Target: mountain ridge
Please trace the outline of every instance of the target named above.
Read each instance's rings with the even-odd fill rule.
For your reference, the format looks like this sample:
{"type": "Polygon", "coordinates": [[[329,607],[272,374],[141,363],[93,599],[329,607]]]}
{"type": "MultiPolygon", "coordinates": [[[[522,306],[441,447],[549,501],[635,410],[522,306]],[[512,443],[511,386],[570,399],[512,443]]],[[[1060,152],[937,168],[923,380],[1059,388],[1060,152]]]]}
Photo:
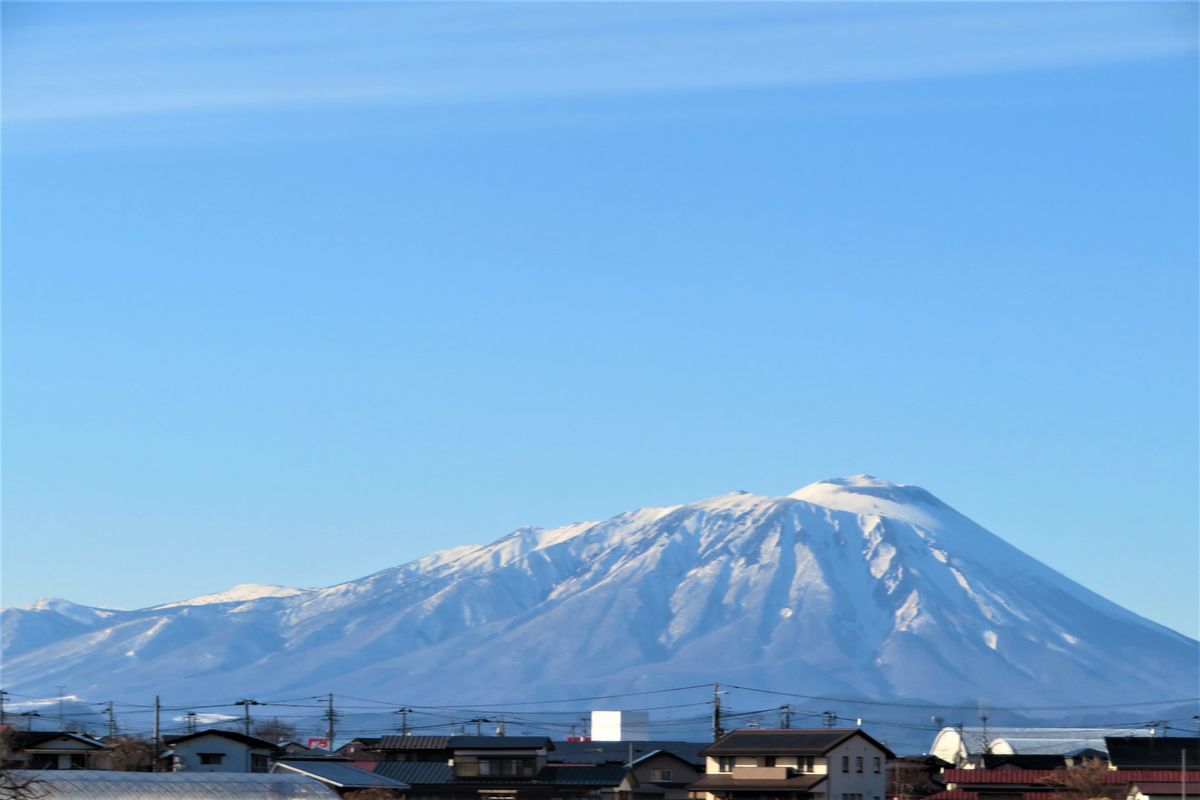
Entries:
{"type": "Polygon", "coordinates": [[[434,696],[455,684],[503,689],[511,696],[575,688],[596,692],[718,680],[753,685],[808,687],[881,698],[944,700],[1002,693],[1015,701],[1145,695],[1147,683],[1162,697],[1185,696],[1195,688],[1198,642],[1124,609],[1021,552],[921,488],[861,475],[815,482],[779,498],[737,491],[685,504],[633,510],[610,518],[544,529],[526,525],[490,544],[453,547],[334,586],[195,604],[211,595],[88,619],[54,619],[52,609],[3,611],[6,683],[23,691],[68,684],[78,693],[173,691],[185,696],[211,689],[324,691],[350,685],[357,691],[434,696]]]}

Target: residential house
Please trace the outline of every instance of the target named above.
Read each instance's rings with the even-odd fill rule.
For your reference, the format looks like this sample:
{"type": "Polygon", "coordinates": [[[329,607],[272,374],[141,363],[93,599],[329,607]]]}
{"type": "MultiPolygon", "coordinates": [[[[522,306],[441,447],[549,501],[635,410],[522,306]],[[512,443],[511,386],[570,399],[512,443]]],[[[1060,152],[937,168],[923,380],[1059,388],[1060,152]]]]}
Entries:
{"type": "Polygon", "coordinates": [[[168,737],[163,741],[169,749],[163,754],[171,771],[183,772],[268,773],[273,759],[279,754],[278,748],[270,742],[233,731],[210,729],[188,734],[168,737]]]}
{"type": "Polygon", "coordinates": [[[106,769],[110,767],[109,750],[103,742],[85,734],[69,732],[31,731],[10,731],[5,735],[8,752],[3,767],[11,769],[49,770],[67,770],[106,769]]]}
{"type": "Polygon", "coordinates": [[[706,759],[706,773],[690,787],[691,796],[700,800],[882,800],[885,796],[889,760],[895,757],[889,749],[860,729],[781,730],[737,730],[701,750],[706,759]]]}

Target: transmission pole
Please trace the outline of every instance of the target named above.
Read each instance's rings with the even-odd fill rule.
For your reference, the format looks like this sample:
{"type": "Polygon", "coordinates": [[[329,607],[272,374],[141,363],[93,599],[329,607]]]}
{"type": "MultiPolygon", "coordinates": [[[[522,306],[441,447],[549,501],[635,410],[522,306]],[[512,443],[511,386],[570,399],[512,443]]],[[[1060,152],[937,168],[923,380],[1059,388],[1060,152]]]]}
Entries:
{"type": "Polygon", "coordinates": [[[113,701],[108,701],[107,706],[107,719],[108,737],[115,737],[117,730],[114,709],[114,705],[113,701]]]}
{"type": "Polygon", "coordinates": [[[161,736],[160,721],[161,705],[159,696],[155,694],[154,703],[153,734],[154,750],[153,771],[159,772],[159,755],[161,752],[161,736]]]}
{"type": "Polygon", "coordinates": [[[719,683],[713,683],[713,704],[712,733],[714,742],[720,739],[724,734],[721,717],[721,705],[719,687],[719,683]]]}
{"type": "Polygon", "coordinates": [[[328,706],[326,714],[327,722],[327,730],[328,748],[331,753],[333,750],[333,744],[335,732],[335,723],[336,713],[334,709],[334,696],[331,691],[328,695],[328,706]]]}
{"type": "Polygon", "coordinates": [[[241,705],[244,709],[244,732],[246,736],[250,737],[250,727],[251,723],[250,712],[250,705],[260,705],[258,701],[250,699],[243,699],[243,700],[236,702],[235,705],[241,705]]]}
{"type": "Polygon", "coordinates": [[[413,709],[406,707],[398,709],[394,712],[401,715],[401,734],[404,736],[409,736],[408,713],[413,709]]]}

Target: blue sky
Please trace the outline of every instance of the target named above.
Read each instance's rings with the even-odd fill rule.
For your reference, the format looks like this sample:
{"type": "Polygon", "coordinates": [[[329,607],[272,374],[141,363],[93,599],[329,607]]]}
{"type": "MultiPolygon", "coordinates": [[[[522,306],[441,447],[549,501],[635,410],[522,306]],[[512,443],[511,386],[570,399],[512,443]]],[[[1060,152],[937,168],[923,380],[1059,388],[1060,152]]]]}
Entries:
{"type": "Polygon", "coordinates": [[[4,603],[19,605],[48,594],[115,608],[143,606],[248,582],[327,586],[454,544],[489,541],[522,524],[552,525],[743,489],[780,495],[814,480],[861,471],[923,486],[1030,554],[1118,602],[1194,637],[1200,629],[1197,440],[1197,18],[1194,4],[868,4],[113,5],[8,3],[3,7],[4,603]]]}

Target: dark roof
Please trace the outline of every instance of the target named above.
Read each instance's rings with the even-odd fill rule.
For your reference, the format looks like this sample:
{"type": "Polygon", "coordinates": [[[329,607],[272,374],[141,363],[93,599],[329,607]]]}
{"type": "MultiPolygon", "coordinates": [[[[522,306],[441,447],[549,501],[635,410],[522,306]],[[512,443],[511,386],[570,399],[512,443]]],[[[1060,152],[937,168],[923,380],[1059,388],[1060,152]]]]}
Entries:
{"type": "MultiPolygon", "coordinates": [[[[388,735],[375,740],[373,748],[387,750],[448,750],[451,736],[432,736],[428,735],[416,736],[388,735]]],[[[365,744],[367,740],[363,740],[365,744]]]]}
{"type": "Polygon", "coordinates": [[[415,786],[451,783],[454,779],[453,769],[447,762],[412,762],[379,762],[374,767],[373,772],[380,775],[415,786]]]}
{"type": "Polygon", "coordinates": [[[268,741],[236,732],[216,729],[209,729],[189,734],[166,736],[163,741],[168,745],[174,745],[208,735],[214,735],[244,744],[252,748],[268,749],[273,750],[277,749],[275,744],[268,741]]]}
{"type": "Polygon", "coordinates": [[[1065,754],[998,754],[988,753],[983,755],[984,768],[991,769],[1006,766],[1015,767],[1019,769],[1045,769],[1066,768],[1065,754]]]}
{"type": "Polygon", "coordinates": [[[159,773],[117,772],[105,770],[41,770],[37,771],[13,771],[8,774],[18,781],[28,778],[36,781],[37,797],[77,800],[128,800],[132,798],[208,798],[212,800],[276,800],[283,797],[298,800],[313,798],[337,800],[335,789],[311,779],[295,774],[217,773],[159,773]]]}
{"type": "Polygon", "coordinates": [[[612,765],[580,766],[553,765],[544,768],[534,778],[520,779],[500,777],[455,778],[452,765],[442,762],[380,762],[374,765],[375,774],[406,783],[414,787],[450,784],[479,787],[505,786],[560,785],[609,787],[619,785],[626,774],[625,767],[612,765]]]}
{"type": "Polygon", "coordinates": [[[549,766],[540,771],[536,779],[537,783],[561,785],[606,786],[616,786],[620,784],[626,775],[626,768],[622,766],[610,765],[596,765],[594,766],[549,766]]]}
{"type": "Polygon", "coordinates": [[[406,790],[410,788],[408,784],[343,762],[333,761],[297,760],[285,760],[276,763],[272,771],[287,770],[302,774],[339,788],[353,789],[379,787],[406,790]]]}
{"type": "Polygon", "coordinates": [[[700,750],[700,755],[781,754],[822,755],[847,740],[857,735],[866,738],[891,758],[895,755],[886,747],[860,729],[819,729],[739,730],[727,734],[719,740],[700,750]]]}
{"type": "Polygon", "coordinates": [[[598,764],[603,763],[623,764],[629,760],[630,745],[633,745],[633,756],[635,761],[653,752],[659,751],[668,752],[698,767],[703,767],[704,759],[699,751],[707,745],[703,743],[671,740],[651,740],[636,742],[582,741],[556,742],[554,751],[549,757],[550,762],[575,764],[586,763],[598,764]]]}
{"type": "Polygon", "coordinates": [[[99,749],[103,749],[105,745],[100,741],[87,735],[69,732],[55,731],[14,731],[9,734],[9,747],[15,751],[38,747],[52,741],[63,738],[73,739],[99,749]]]}
{"type": "Polygon", "coordinates": [[[808,791],[826,779],[826,775],[796,775],[788,778],[774,779],[752,779],[734,778],[729,774],[716,773],[703,775],[699,780],[689,786],[691,790],[711,791],[716,790],[742,790],[752,792],[767,790],[808,791]]]}
{"type": "Polygon", "coordinates": [[[467,750],[501,749],[505,750],[518,749],[536,749],[545,748],[549,750],[555,749],[554,743],[547,737],[527,736],[455,736],[450,738],[448,746],[454,750],[462,749],[467,750]]]}
{"type": "Polygon", "coordinates": [[[655,750],[640,757],[636,757],[632,763],[636,765],[653,758],[660,757],[670,758],[693,769],[699,769],[703,772],[703,769],[694,763],[672,752],[665,750],[655,750]]]}
{"type": "Polygon", "coordinates": [[[1194,737],[1105,737],[1105,742],[1108,750],[1110,762],[1119,769],[1142,769],[1160,767],[1178,768],[1181,763],[1181,752],[1186,753],[1186,760],[1189,765],[1200,763],[1200,738],[1194,737]]]}

